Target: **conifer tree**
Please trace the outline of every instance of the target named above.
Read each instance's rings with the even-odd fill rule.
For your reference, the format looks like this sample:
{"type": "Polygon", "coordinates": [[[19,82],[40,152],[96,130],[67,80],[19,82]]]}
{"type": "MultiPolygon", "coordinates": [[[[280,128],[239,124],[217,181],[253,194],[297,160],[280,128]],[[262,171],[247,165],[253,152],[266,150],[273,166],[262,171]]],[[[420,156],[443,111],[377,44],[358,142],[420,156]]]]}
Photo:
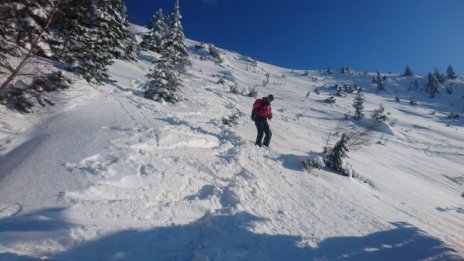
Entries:
{"type": "Polygon", "coordinates": [[[433,98],[434,98],[439,91],[438,89],[439,85],[439,81],[436,76],[436,74],[429,73],[428,76],[428,80],[427,87],[426,91],[430,93],[432,99],[433,98]]]}
{"type": "Polygon", "coordinates": [[[407,65],[406,65],[403,75],[408,77],[413,76],[414,76],[414,74],[410,67],[407,65]]]}
{"type": "Polygon", "coordinates": [[[188,52],[184,42],[185,41],[185,37],[183,32],[183,28],[181,22],[182,17],[180,13],[179,0],[176,0],[174,9],[170,17],[171,22],[169,31],[167,35],[167,39],[166,46],[172,48],[174,52],[173,55],[173,63],[176,69],[182,69],[186,66],[191,64],[188,57],[188,52]]]}
{"type": "Polygon", "coordinates": [[[151,99],[157,101],[164,101],[168,102],[175,103],[180,99],[178,92],[182,86],[181,82],[176,73],[175,66],[173,62],[173,58],[175,54],[175,52],[172,47],[163,48],[162,54],[159,60],[153,62],[153,67],[151,68],[150,73],[145,76],[149,79],[144,86],[146,90],[144,94],[144,98],[151,99]]]}
{"type": "Polygon", "coordinates": [[[137,61],[140,54],[140,47],[138,43],[133,39],[130,39],[129,38],[127,47],[125,49],[124,59],[130,61],[137,61]]]}
{"type": "Polygon", "coordinates": [[[165,43],[168,31],[168,28],[166,24],[166,18],[164,14],[162,9],[158,9],[153,15],[149,23],[148,24],[149,32],[143,36],[143,40],[141,44],[141,47],[155,52],[160,53],[165,43]]]}
{"type": "Polygon", "coordinates": [[[377,72],[377,75],[375,81],[377,85],[377,89],[380,90],[384,90],[385,88],[385,83],[384,83],[381,75],[380,72],[377,72]]]}
{"type": "Polygon", "coordinates": [[[5,97],[6,91],[13,80],[30,61],[31,58],[38,54],[45,54],[48,49],[43,46],[47,46],[42,40],[47,36],[51,22],[54,18],[57,10],[61,3],[61,0],[51,1],[32,1],[26,0],[21,3],[12,2],[6,3],[4,1],[0,2],[0,17],[2,17],[0,25],[3,27],[0,30],[0,44],[6,44],[2,47],[3,51],[1,56],[5,59],[0,64],[0,71],[5,72],[9,74],[0,86],[0,92],[5,92],[0,96],[5,97]],[[25,54],[19,61],[17,65],[11,66],[8,61],[9,56],[19,56],[25,54]],[[24,49],[19,48],[21,45],[24,49]]]}
{"type": "Polygon", "coordinates": [[[361,89],[359,89],[356,95],[353,104],[354,109],[355,107],[355,113],[354,117],[357,119],[361,119],[364,118],[363,109],[364,111],[364,100],[365,102],[364,94],[361,89]]]}
{"type": "Polygon", "coordinates": [[[81,73],[87,81],[99,83],[108,80],[107,66],[113,63],[113,58],[123,58],[123,41],[126,36],[127,19],[125,6],[123,0],[71,0],[65,1],[62,6],[54,27],[58,33],[57,42],[54,48],[61,51],[57,56],[57,59],[65,63],[69,69],[81,73]]]}
{"type": "Polygon", "coordinates": [[[342,174],[344,173],[344,169],[345,163],[344,159],[349,157],[348,156],[349,148],[348,144],[349,138],[345,133],[343,133],[341,138],[333,148],[331,154],[329,158],[330,162],[330,166],[338,173],[342,174]]]}
{"type": "MultiPolygon", "coordinates": [[[[55,1],[41,0],[24,0],[20,1],[0,1],[0,15],[2,22],[1,34],[5,34],[5,38],[10,44],[12,43],[29,51],[31,47],[31,45],[42,30],[47,20],[49,11],[53,8],[55,1]]],[[[52,56],[46,41],[42,41],[36,47],[35,53],[44,56],[52,56]]]]}
{"type": "Polygon", "coordinates": [[[9,57],[11,57],[15,56],[15,46],[10,43],[6,38],[4,35],[8,33],[4,32],[8,28],[6,24],[3,20],[1,21],[0,22],[0,75],[3,74],[7,73],[13,70],[12,67],[8,61],[9,57]]]}
{"type": "Polygon", "coordinates": [[[439,83],[443,84],[447,81],[446,80],[443,74],[439,72],[437,68],[436,69],[435,67],[434,72],[433,74],[438,81],[439,83]]]}
{"type": "MultiPolygon", "coordinates": [[[[31,46],[38,37],[42,30],[48,20],[49,12],[57,1],[33,0],[24,0],[22,1],[0,1],[0,74],[14,71],[13,65],[8,62],[8,57],[17,57],[27,52],[31,51],[31,46]]],[[[37,42],[32,53],[35,55],[51,56],[49,48],[46,42],[42,40],[37,42]]],[[[45,33],[40,37],[45,38],[45,33]]]]}
{"type": "Polygon", "coordinates": [[[382,104],[380,104],[378,109],[374,110],[373,115],[372,113],[372,118],[373,118],[378,122],[383,122],[387,120],[387,115],[383,112],[385,112],[385,110],[382,104]]]}
{"type": "Polygon", "coordinates": [[[457,77],[457,75],[454,70],[452,66],[450,64],[447,69],[447,78],[450,79],[456,79],[457,77]]]}
{"type": "Polygon", "coordinates": [[[333,74],[333,70],[331,66],[329,65],[326,69],[326,74],[331,75],[333,74]]]}

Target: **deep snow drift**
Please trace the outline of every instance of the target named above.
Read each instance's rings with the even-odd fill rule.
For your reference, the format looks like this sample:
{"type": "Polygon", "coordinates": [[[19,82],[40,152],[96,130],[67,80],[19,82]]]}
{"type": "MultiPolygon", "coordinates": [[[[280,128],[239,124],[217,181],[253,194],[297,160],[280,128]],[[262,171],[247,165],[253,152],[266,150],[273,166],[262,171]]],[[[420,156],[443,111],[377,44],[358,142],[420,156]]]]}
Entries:
{"type": "Polygon", "coordinates": [[[194,41],[188,41],[192,64],[182,76],[185,100],[175,105],[158,103],[144,99],[140,86],[155,54],[143,52],[138,63],[116,62],[110,71],[115,83],[93,87],[81,80],[70,90],[62,94],[65,102],[34,115],[20,115],[0,107],[0,260],[50,259],[55,260],[425,260],[464,260],[464,200],[459,196],[464,190],[464,131],[462,118],[453,120],[446,118],[451,113],[463,113],[464,80],[452,81],[454,92],[431,99],[421,90],[410,90],[409,85],[414,78],[423,86],[427,80],[421,77],[409,78],[387,73],[386,91],[377,92],[371,81],[373,74],[326,75],[318,71],[295,71],[260,63],[254,68],[249,58],[234,52],[223,51],[224,62],[219,64],[203,50],[196,49],[194,41]],[[370,126],[370,114],[381,102],[389,113],[389,122],[372,130],[370,144],[350,153],[348,161],[360,174],[359,178],[344,177],[325,169],[309,174],[302,169],[301,161],[322,151],[327,135],[332,132],[332,146],[341,135],[335,128],[348,112],[353,113],[353,94],[345,94],[332,105],[323,101],[333,92],[329,85],[358,84],[366,91],[366,120],[347,120],[351,125],[370,126]],[[236,83],[240,91],[255,86],[259,97],[274,93],[271,149],[258,148],[252,143],[257,132],[249,116],[254,98],[229,92],[236,83]],[[221,119],[234,113],[239,116],[239,126],[225,127],[221,119]],[[263,87],[267,72],[270,82],[263,87]],[[416,107],[409,104],[410,98],[417,102],[416,107]],[[313,93],[316,86],[321,94],[313,93]],[[400,102],[394,102],[398,94],[400,102]]]}

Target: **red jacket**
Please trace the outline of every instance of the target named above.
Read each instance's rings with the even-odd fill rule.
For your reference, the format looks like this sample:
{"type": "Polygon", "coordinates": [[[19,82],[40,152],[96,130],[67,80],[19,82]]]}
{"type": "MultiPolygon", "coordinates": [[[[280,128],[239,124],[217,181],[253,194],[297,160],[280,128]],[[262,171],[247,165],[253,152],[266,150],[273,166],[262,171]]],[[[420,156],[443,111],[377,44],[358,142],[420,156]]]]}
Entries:
{"type": "Polygon", "coordinates": [[[253,105],[253,109],[255,110],[257,116],[261,118],[270,119],[272,118],[272,110],[270,100],[269,102],[268,97],[262,97],[261,99],[257,99],[254,103],[253,105]]]}

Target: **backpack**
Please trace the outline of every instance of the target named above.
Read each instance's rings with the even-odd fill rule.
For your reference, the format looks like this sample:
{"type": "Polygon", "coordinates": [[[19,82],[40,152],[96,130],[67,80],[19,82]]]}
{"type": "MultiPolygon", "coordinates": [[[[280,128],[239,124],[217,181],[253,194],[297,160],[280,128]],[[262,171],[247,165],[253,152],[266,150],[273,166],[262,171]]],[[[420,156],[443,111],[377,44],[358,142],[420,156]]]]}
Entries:
{"type": "Polygon", "coordinates": [[[258,118],[257,111],[261,108],[262,104],[262,99],[258,99],[260,98],[256,99],[254,103],[253,102],[253,107],[251,115],[251,120],[255,121],[258,118]]]}

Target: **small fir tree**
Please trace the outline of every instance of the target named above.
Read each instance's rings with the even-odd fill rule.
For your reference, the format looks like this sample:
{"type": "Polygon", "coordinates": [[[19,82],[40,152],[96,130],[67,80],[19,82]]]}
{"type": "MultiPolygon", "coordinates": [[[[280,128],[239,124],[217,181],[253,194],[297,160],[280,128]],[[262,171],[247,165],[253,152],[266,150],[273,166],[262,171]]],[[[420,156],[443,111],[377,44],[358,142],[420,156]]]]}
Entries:
{"type": "Polygon", "coordinates": [[[348,144],[349,139],[347,135],[343,133],[341,138],[333,148],[329,157],[329,161],[330,165],[336,172],[340,174],[344,174],[345,160],[343,159],[348,158],[349,147],[348,144]]]}
{"type": "Polygon", "coordinates": [[[385,88],[384,78],[381,76],[380,72],[377,72],[377,73],[375,81],[377,85],[377,89],[380,90],[384,90],[385,88]]]}
{"type": "Polygon", "coordinates": [[[138,61],[138,58],[140,54],[140,47],[138,43],[133,39],[130,39],[126,48],[125,49],[124,59],[130,61],[138,61]]]}
{"type": "Polygon", "coordinates": [[[378,122],[385,122],[387,119],[388,118],[386,114],[385,115],[385,110],[382,104],[380,104],[378,109],[374,110],[373,115],[372,113],[372,118],[376,120],[378,122]]]}
{"type": "Polygon", "coordinates": [[[436,74],[429,73],[428,76],[428,80],[426,92],[430,93],[431,98],[434,98],[439,91],[438,89],[439,85],[439,81],[436,77],[436,74]]]}
{"type": "Polygon", "coordinates": [[[179,79],[175,70],[172,57],[175,53],[173,49],[168,47],[163,50],[161,56],[158,61],[153,61],[154,64],[150,71],[146,76],[148,80],[143,87],[147,90],[144,93],[144,97],[156,101],[164,101],[172,103],[175,103],[180,100],[179,92],[182,85],[180,79],[179,79]]]}
{"type": "Polygon", "coordinates": [[[148,25],[149,31],[143,36],[143,40],[141,44],[141,47],[155,52],[160,53],[163,48],[165,44],[168,31],[168,27],[166,23],[166,18],[164,14],[162,9],[158,9],[153,15],[148,25]]]}
{"type": "Polygon", "coordinates": [[[450,79],[455,79],[457,78],[457,74],[456,73],[451,65],[449,65],[447,69],[447,78],[450,79]]]}
{"type": "Polygon", "coordinates": [[[183,32],[183,28],[181,22],[182,17],[180,13],[179,0],[176,0],[175,5],[173,12],[170,17],[171,21],[169,31],[167,35],[166,46],[171,48],[174,52],[172,57],[174,66],[178,69],[182,70],[185,66],[190,65],[189,57],[187,49],[184,42],[185,41],[185,37],[183,32]]]}
{"type": "Polygon", "coordinates": [[[407,65],[406,65],[403,75],[407,77],[415,76],[414,75],[414,74],[410,67],[407,65]]]}
{"type": "Polygon", "coordinates": [[[435,67],[434,72],[433,74],[438,81],[439,83],[444,84],[446,81],[445,76],[441,73],[439,72],[437,68],[436,69],[435,67]]]}
{"type": "Polygon", "coordinates": [[[333,74],[333,70],[331,66],[329,65],[326,69],[326,74],[331,75],[333,74]]]}
{"type": "Polygon", "coordinates": [[[353,106],[355,109],[355,113],[354,117],[357,119],[361,119],[364,118],[363,109],[364,111],[364,103],[365,99],[364,94],[360,88],[357,93],[353,102],[353,106]]]}
{"type": "Polygon", "coordinates": [[[352,69],[351,65],[345,65],[341,67],[341,73],[344,74],[351,74],[353,73],[353,69],[352,69]]]}

